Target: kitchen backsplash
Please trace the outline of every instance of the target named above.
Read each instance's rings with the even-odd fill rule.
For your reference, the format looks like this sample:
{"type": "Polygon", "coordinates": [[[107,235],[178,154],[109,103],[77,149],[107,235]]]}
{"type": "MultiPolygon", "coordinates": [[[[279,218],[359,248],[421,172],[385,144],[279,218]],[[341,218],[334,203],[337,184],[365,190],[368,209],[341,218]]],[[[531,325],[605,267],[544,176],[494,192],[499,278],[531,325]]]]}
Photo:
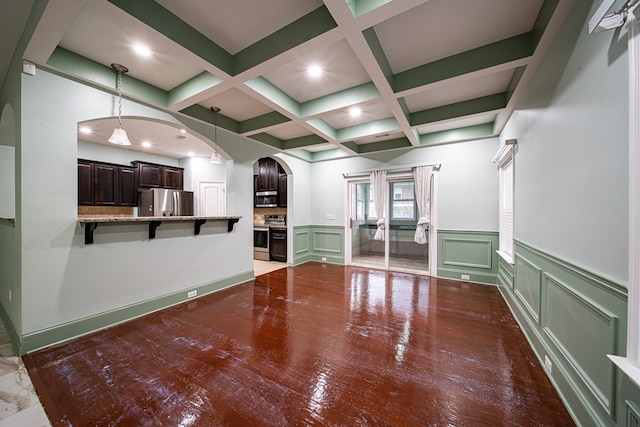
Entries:
{"type": "Polygon", "coordinates": [[[78,206],[78,217],[94,217],[107,216],[111,217],[116,216],[134,216],[134,207],[118,206],[78,206]]]}
{"type": "Polygon", "coordinates": [[[254,215],[253,224],[264,224],[264,214],[287,214],[287,208],[254,208],[254,215]]]}

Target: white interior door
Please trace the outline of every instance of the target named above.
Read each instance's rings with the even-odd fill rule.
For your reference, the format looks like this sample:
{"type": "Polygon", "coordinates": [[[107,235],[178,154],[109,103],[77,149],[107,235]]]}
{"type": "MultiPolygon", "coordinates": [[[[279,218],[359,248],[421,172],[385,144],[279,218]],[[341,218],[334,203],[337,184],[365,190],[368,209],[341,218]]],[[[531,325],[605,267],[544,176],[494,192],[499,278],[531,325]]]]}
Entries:
{"type": "Polygon", "coordinates": [[[199,187],[199,216],[222,216],[226,215],[226,184],[223,182],[200,182],[199,187]]]}

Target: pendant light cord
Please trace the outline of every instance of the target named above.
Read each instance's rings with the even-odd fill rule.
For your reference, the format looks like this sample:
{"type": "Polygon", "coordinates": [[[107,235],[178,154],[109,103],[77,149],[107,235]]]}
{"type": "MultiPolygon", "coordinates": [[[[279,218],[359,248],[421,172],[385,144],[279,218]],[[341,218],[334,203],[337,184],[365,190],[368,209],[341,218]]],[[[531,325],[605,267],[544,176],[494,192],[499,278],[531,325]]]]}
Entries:
{"type": "Polygon", "coordinates": [[[117,89],[119,98],[118,103],[118,117],[119,127],[122,128],[121,114],[122,110],[122,72],[118,71],[117,85],[117,89]]]}

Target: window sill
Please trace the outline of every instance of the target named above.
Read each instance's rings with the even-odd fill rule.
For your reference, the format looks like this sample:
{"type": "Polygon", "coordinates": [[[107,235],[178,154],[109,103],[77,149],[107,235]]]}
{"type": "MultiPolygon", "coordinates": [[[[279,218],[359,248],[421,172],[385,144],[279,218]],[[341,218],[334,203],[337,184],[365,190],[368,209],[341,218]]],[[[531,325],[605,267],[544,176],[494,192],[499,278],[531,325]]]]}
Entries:
{"type": "Polygon", "coordinates": [[[607,356],[639,389],[640,387],[640,367],[634,366],[628,358],[622,356],[608,355],[607,356]]]}
{"type": "Polygon", "coordinates": [[[502,259],[513,267],[515,265],[514,260],[512,256],[506,253],[499,250],[496,251],[496,252],[502,259]]]}

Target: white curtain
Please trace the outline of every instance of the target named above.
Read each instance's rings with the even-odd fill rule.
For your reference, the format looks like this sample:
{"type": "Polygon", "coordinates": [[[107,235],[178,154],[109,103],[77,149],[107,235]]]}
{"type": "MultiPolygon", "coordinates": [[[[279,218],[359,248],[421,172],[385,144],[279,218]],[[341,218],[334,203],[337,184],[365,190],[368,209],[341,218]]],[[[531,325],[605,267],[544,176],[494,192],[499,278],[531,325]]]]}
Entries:
{"type": "Polygon", "coordinates": [[[384,241],[385,237],[385,231],[384,233],[385,226],[384,211],[388,186],[387,179],[387,171],[375,171],[370,174],[371,191],[374,197],[373,199],[377,218],[377,228],[374,239],[384,241]]]}
{"type": "Polygon", "coordinates": [[[433,166],[421,166],[413,169],[416,200],[419,217],[414,237],[414,241],[419,244],[426,244],[428,240],[426,232],[430,221],[429,215],[430,209],[430,189],[433,170],[433,166]]]}

